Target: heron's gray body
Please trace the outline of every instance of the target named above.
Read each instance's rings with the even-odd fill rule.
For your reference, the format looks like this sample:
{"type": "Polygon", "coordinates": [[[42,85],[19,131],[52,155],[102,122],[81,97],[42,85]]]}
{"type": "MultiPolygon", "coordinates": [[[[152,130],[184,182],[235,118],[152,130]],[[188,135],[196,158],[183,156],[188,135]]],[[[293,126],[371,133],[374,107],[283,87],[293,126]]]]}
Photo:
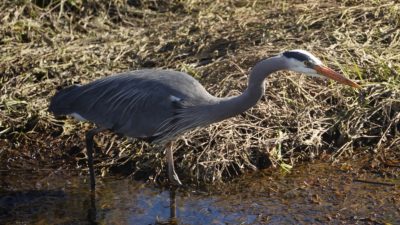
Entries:
{"type": "Polygon", "coordinates": [[[209,123],[201,119],[202,107],[215,104],[220,100],[209,94],[197,80],[185,73],[169,70],[153,70],[149,69],[129,72],[106,77],[81,86],[76,85],[60,91],[51,101],[50,110],[57,115],[77,115],[96,124],[100,127],[106,128],[133,138],[141,138],[156,142],[161,142],[169,139],[191,128],[209,123]]]}
{"type": "Polygon", "coordinates": [[[220,98],[211,96],[197,80],[185,73],[169,70],[147,69],[118,74],[100,79],[81,86],[79,85],[72,86],[58,92],[51,101],[49,108],[55,115],[74,115],[95,123],[99,126],[130,137],[144,139],[151,142],[163,143],[172,139],[186,131],[196,127],[205,126],[234,116],[241,113],[256,104],[264,92],[264,80],[267,75],[273,72],[284,68],[285,64],[281,57],[272,57],[261,61],[255,65],[250,74],[248,88],[239,96],[220,98]]]}

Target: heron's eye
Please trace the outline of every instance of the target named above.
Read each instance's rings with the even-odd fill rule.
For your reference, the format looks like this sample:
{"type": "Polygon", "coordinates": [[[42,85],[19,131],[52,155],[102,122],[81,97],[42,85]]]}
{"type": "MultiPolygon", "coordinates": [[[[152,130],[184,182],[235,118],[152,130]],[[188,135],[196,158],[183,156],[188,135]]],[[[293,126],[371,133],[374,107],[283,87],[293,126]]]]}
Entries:
{"type": "Polygon", "coordinates": [[[308,61],[304,61],[304,65],[309,68],[311,68],[312,67],[312,63],[308,61]]]}

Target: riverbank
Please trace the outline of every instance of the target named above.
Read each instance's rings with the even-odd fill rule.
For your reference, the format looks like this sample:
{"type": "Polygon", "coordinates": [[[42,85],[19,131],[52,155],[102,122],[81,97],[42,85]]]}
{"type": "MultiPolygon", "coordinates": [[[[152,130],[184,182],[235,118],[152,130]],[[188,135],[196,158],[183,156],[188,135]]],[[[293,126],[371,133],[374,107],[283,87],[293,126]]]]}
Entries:
{"type": "MultiPolygon", "coordinates": [[[[265,97],[256,106],[241,116],[187,134],[178,140],[175,154],[177,171],[184,183],[193,184],[227,181],[241,174],[269,167],[288,169],[297,163],[323,158],[333,162],[368,154],[370,168],[391,164],[398,165],[400,160],[400,88],[400,62],[399,5],[393,1],[372,1],[360,3],[356,1],[307,1],[279,2],[215,1],[126,1],[39,1],[0,2],[0,63],[1,85],[0,112],[0,169],[27,169],[39,166],[54,169],[81,169],[85,175],[84,134],[92,125],[75,121],[70,118],[54,118],[47,110],[50,97],[60,88],[124,71],[142,68],[168,68],[186,72],[198,79],[213,94],[220,96],[236,95],[245,89],[249,70],[258,60],[285,50],[302,48],[311,51],[327,64],[364,86],[360,92],[328,81],[307,78],[293,73],[283,72],[273,75],[267,80],[265,97]]],[[[162,182],[165,178],[165,162],[162,148],[128,140],[107,133],[97,137],[95,162],[97,174],[118,173],[130,174],[139,179],[162,182]]]]}

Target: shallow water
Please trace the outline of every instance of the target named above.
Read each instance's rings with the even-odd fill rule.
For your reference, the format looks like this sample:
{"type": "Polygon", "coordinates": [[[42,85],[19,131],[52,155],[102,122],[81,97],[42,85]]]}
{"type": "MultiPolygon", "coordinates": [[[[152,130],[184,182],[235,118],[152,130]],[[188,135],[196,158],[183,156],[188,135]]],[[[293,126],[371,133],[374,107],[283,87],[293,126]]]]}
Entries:
{"type": "Polygon", "coordinates": [[[350,223],[369,224],[400,224],[400,193],[398,177],[386,177],[368,172],[356,173],[350,167],[340,168],[324,163],[315,163],[310,165],[298,166],[289,174],[283,174],[276,170],[267,170],[254,173],[225,185],[221,185],[205,188],[183,188],[173,191],[125,178],[110,177],[99,179],[95,197],[89,192],[85,176],[72,175],[77,172],[57,171],[1,171],[0,202],[0,224],[91,224],[96,222],[100,224],[263,224],[346,224],[350,223]]]}

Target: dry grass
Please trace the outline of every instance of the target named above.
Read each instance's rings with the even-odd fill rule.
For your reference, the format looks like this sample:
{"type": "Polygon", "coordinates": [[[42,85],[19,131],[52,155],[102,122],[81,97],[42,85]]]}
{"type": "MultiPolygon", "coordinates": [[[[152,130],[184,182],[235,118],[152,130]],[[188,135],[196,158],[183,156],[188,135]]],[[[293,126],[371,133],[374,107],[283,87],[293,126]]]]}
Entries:
{"type": "MultiPolygon", "coordinates": [[[[211,182],[233,177],[245,171],[276,165],[286,168],[298,161],[328,156],[334,160],[370,153],[373,160],[382,163],[398,162],[400,141],[400,5],[394,1],[236,1],[205,1],[195,0],[167,2],[162,0],[130,1],[114,0],[110,1],[76,0],[66,1],[14,1],[0,2],[0,82],[1,86],[0,109],[0,157],[3,167],[17,168],[44,164],[57,168],[83,165],[83,135],[90,125],[67,119],[57,120],[47,112],[48,101],[58,88],[77,83],[84,83],[113,73],[147,67],[171,68],[187,72],[197,78],[215,95],[224,96],[239,94],[245,87],[249,70],[258,59],[289,49],[300,48],[312,51],[329,65],[362,84],[365,88],[359,93],[347,87],[286,72],[281,72],[270,77],[266,83],[267,92],[261,102],[243,115],[187,134],[177,141],[176,162],[178,171],[186,182],[211,182]],[[45,7],[37,6],[47,2],[53,2],[45,7]]],[[[165,166],[161,149],[110,135],[99,135],[98,145],[103,149],[98,154],[97,167],[114,171],[134,171],[135,176],[156,179],[164,176],[165,166]]]]}

